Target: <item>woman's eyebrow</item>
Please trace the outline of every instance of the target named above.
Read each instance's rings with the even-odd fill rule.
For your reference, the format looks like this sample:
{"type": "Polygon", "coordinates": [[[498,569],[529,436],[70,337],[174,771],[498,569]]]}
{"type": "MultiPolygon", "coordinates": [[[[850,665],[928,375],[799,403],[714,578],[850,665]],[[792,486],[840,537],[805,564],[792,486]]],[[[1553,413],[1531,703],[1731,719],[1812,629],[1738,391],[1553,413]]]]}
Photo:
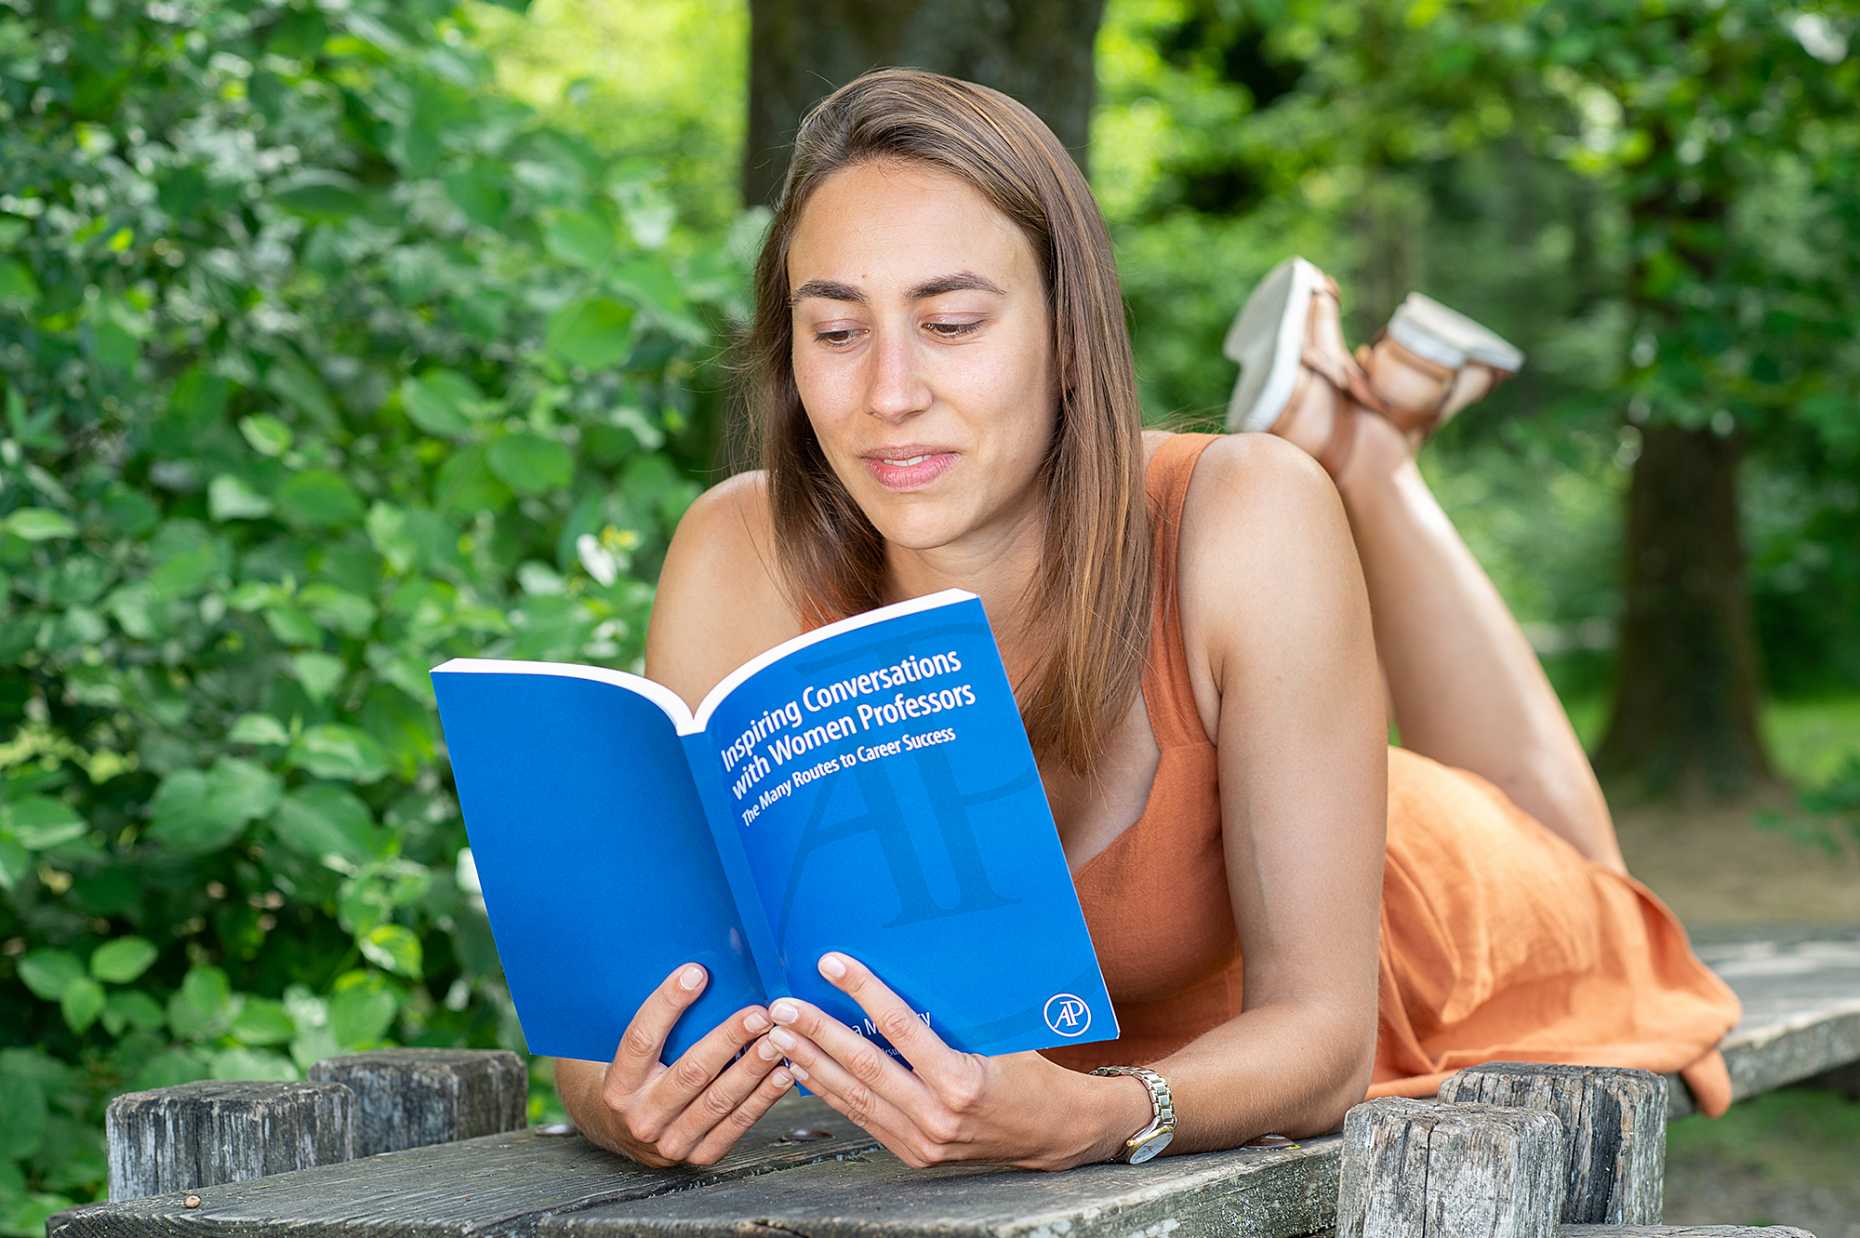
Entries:
{"type": "MultiPolygon", "coordinates": [[[[931,278],[911,287],[906,294],[909,300],[923,299],[954,291],[975,290],[1005,296],[1005,291],[987,278],[967,270],[931,278]]],[[[863,292],[849,285],[834,280],[812,279],[797,287],[789,298],[791,308],[807,297],[820,297],[831,300],[864,304],[868,300],[863,292]]]]}

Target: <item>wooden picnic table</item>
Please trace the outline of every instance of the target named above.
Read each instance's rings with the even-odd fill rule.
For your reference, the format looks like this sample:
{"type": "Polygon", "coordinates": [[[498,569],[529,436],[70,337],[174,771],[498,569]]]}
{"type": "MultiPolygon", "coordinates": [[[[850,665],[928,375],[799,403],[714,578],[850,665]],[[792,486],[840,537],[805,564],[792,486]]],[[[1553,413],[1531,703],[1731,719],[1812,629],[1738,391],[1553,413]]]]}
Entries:
{"type": "MultiPolygon", "coordinates": [[[[1102,1163],[1055,1174],[990,1167],[908,1168],[814,1097],[784,1099],[726,1159],[708,1168],[645,1169],[568,1134],[529,1129],[392,1152],[245,1181],[69,1210],[50,1220],[50,1237],[204,1234],[338,1236],[730,1234],[857,1235],[924,1233],[955,1235],[1241,1234],[1278,1236],[1323,1233],[1336,1221],[1341,1135],[1307,1139],[1292,1147],[1256,1147],[1164,1157],[1141,1167],[1102,1163]]],[[[1697,941],[1698,953],[1738,991],[1746,1012],[1723,1046],[1737,1096],[1746,1097],[1860,1060],[1860,931],[1794,937],[1734,935],[1697,941]]],[[[1685,1087],[1674,1077],[1668,1079],[1669,1115],[1692,1111],[1685,1087]]]]}

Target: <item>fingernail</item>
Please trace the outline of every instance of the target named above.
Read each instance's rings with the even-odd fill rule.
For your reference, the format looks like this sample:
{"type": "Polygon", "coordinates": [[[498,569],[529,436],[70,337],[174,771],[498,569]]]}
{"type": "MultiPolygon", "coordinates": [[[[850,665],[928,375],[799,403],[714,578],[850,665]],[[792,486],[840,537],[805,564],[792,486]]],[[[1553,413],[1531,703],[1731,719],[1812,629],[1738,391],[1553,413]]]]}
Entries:
{"type": "Polygon", "coordinates": [[[840,955],[833,953],[829,953],[822,956],[818,964],[820,972],[828,978],[836,980],[844,976],[847,970],[846,963],[840,955]]]}
{"type": "Polygon", "coordinates": [[[743,1024],[747,1031],[752,1034],[759,1033],[769,1026],[768,1020],[759,1012],[752,1012],[744,1017],[743,1024]]]}
{"type": "Polygon", "coordinates": [[[770,1014],[775,1022],[783,1024],[794,1022],[798,1017],[798,1008],[785,1001],[779,1001],[771,1007],[770,1014]]]}
{"type": "Polygon", "coordinates": [[[768,1039],[785,1050],[793,1048],[797,1042],[795,1037],[789,1032],[783,1028],[777,1027],[769,1032],[768,1039]]]}
{"type": "Polygon", "coordinates": [[[686,968],[679,978],[680,987],[688,991],[693,991],[700,987],[704,979],[704,973],[701,967],[693,965],[686,968]]]}
{"type": "Polygon", "coordinates": [[[795,1079],[806,1081],[809,1077],[809,1073],[801,1066],[797,1063],[791,1062],[787,1069],[791,1072],[795,1079]]]}
{"type": "Polygon", "coordinates": [[[792,1078],[787,1070],[779,1068],[771,1074],[770,1078],[773,1085],[777,1090],[785,1089],[791,1084],[792,1078]]]}
{"type": "Polygon", "coordinates": [[[760,1057],[766,1061],[772,1061],[782,1056],[781,1052],[775,1045],[771,1044],[769,1039],[765,1038],[758,1042],[757,1050],[760,1057]]]}

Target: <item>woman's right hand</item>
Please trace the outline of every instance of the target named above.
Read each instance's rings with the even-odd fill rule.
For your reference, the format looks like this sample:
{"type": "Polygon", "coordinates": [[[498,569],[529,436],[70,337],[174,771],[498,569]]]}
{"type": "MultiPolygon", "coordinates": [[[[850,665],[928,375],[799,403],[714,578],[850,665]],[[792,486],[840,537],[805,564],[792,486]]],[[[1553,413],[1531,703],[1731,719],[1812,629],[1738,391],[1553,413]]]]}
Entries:
{"type": "Polygon", "coordinates": [[[645,1001],[627,1027],[596,1093],[600,1121],[614,1150],[655,1169],[676,1164],[710,1165],[721,1159],[791,1085],[793,1076],[780,1064],[782,1053],[765,1034],[772,1024],[763,1006],[747,1006],[693,1045],[669,1067],[660,1061],[665,1041],[680,1015],[696,1000],[708,978],[702,966],[689,963],[672,972],[645,1001]],[[751,1048],[732,1063],[731,1058],[746,1044],[751,1048]]]}

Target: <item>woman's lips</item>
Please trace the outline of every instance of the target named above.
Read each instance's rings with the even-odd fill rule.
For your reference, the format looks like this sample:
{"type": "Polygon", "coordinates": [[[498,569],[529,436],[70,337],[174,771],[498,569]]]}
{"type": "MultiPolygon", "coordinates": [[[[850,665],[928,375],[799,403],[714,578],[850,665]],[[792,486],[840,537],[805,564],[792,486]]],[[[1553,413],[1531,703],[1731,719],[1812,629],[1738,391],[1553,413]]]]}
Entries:
{"type": "Polygon", "coordinates": [[[860,457],[878,482],[893,491],[905,491],[923,488],[947,471],[954,463],[956,456],[955,452],[925,453],[914,464],[901,465],[876,457],[860,457]]]}

